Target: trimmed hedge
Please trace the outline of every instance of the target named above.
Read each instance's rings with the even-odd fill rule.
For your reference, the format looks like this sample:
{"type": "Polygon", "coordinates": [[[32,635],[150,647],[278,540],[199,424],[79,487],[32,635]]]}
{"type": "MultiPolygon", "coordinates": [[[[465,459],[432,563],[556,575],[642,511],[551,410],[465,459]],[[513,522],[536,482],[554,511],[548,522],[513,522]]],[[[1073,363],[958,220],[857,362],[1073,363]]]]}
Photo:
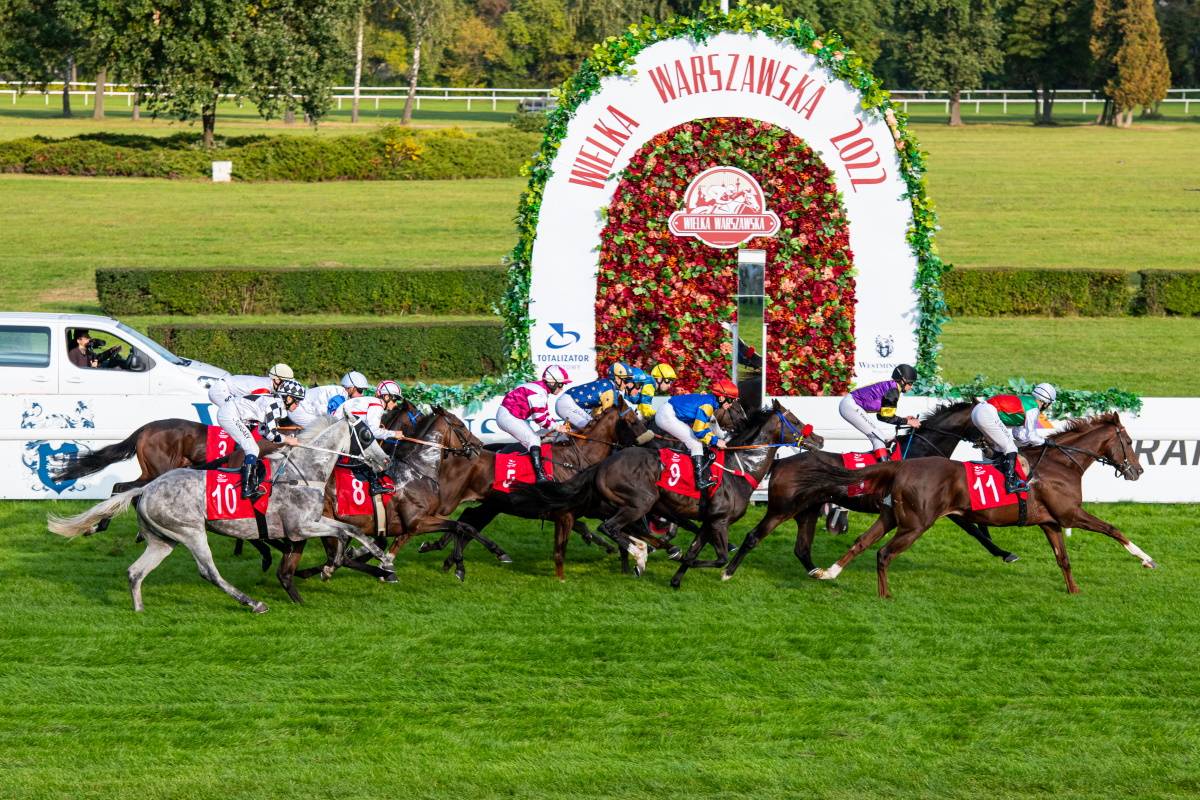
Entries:
{"type": "Polygon", "coordinates": [[[1129,282],[1129,273],[1120,270],[980,268],[952,270],[942,277],[942,285],[950,316],[1003,316],[1007,315],[1088,316],[1119,316],[1128,313],[1133,288],[1129,282]]]}
{"type": "Polygon", "coordinates": [[[1147,314],[1162,315],[1166,314],[1191,316],[1200,314],[1200,271],[1141,270],[1139,274],[1141,278],[1141,293],[1139,299],[1139,309],[1147,314]]]}
{"type": "Polygon", "coordinates": [[[357,314],[446,314],[463,315],[488,314],[504,292],[508,282],[504,268],[483,268],[394,270],[335,268],[278,269],[274,270],[229,268],[182,270],[152,269],[98,269],[95,276],[98,296],[105,313],[113,317],[159,314],[291,314],[334,313],[357,314]]]}
{"type": "Polygon", "coordinates": [[[471,378],[499,372],[505,358],[500,322],[463,323],[374,326],[364,325],[328,326],[290,325],[152,325],[145,331],[152,338],[179,355],[217,365],[236,374],[260,374],[271,364],[282,361],[292,366],[302,383],[332,381],[350,369],[359,369],[375,381],[390,378],[405,381],[454,377],[471,378]]]}
{"type": "Polygon", "coordinates": [[[204,150],[199,143],[199,134],[178,134],[164,138],[121,134],[87,134],[66,139],[39,137],[0,142],[0,172],[35,174],[98,176],[127,176],[210,179],[212,160],[232,160],[235,181],[295,181],[463,179],[515,177],[540,143],[540,134],[507,129],[469,133],[456,129],[417,130],[388,125],[368,135],[326,137],[283,135],[222,138],[214,149],[204,150]]]}

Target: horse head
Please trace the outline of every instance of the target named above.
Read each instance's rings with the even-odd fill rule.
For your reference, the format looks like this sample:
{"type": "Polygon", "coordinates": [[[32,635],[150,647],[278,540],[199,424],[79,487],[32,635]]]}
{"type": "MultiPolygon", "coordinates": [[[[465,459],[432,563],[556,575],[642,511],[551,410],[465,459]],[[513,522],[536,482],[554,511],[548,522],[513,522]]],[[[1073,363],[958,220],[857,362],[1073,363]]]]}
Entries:
{"type": "Polygon", "coordinates": [[[1132,439],[1115,411],[1071,421],[1063,432],[1052,437],[1050,441],[1059,446],[1066,445],[1067,452],[1075,449],[1113,468],[1116,474],[1130,481],[1137,481],[1144,471],[1132,439]]]}
{"type": "Polygon", "coordinates": [[[441,433],[440,440],[449,452],[468,458],[474,458],[484,451],[484,444],[471,432],[466,424],[457,416],[439,406],[434,406],[432,414],[435,418],[432,429],[441,433]]]}
{"type": "Polygon", "coordinates": [[[654,434],[649,429],[641,415],[633,406],[627,404],[620,407],[616,430],[618,442],[624,446],[644,445],[653,440],[654,434]]]}

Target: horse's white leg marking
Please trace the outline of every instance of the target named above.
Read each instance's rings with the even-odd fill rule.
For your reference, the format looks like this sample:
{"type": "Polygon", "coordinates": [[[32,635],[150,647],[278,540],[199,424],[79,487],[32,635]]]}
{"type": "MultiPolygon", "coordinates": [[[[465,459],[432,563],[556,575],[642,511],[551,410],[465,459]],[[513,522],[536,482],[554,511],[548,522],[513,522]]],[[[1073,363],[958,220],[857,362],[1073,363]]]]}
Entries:
{"type": "Polygon", "coordinates": [[[1124,545],[1125,549],[1130,553],[1141,560],[1144,566],[1152,566],[1156,564],[1151,557],[1131,541],[1124,545]]]}
{"type": "Polygon", "coordinates": [[[815,577],[822,580],[832,580],[838,577],[838,576],[842,570],[842,565],[835,563],[829,568],[822,570],[815,570],[815,577]]]}
{"type": "Polygon", "coordinates": [[[158,566],[173,550],[174,544],[165,540],[143,527],[141,531],[146,541],[146,547],[144,551],[134,563],[128,568],[128,577],[135,611],[140,612],[144,610],[141,591],[142,584],[146,576],[158,566]]]}
{"type": "Polygon", "coordinates": [[[629,537],[629,543],[628,552],[634,556],[639,576],[643,572],[644,572],[648,555],[648,549],[647,544],[643,541],[633,537],[629,537]]]}

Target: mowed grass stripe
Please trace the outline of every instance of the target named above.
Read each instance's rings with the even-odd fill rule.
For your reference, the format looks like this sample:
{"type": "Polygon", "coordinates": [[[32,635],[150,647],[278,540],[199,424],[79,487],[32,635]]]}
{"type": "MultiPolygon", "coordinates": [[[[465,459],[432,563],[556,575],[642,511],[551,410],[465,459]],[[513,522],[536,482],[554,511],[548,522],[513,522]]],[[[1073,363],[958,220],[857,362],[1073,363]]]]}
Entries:
{"type": "MultiPolygon", "coordinates": [[[[3,623],[0,728],[7,769],[0,771],[0,795],[13,798],[378,796],[562,797],[699,796],[1068,796],[1186,796],[1200,789],[1192,761],[1200,738],[1195,672],[1199,624],[1178,605],[1197,579],[1200,545],[1190,531],[1197,506],[1095,505],[1092,510],[1121,527],[1163,565],[1153,573],[1100,535],[1080,532],[1067,541],[1083,595],[1068,597],[1044,538],[1038,530],[996,530],[998,541],[1022,554],[1019,563],[1004,566],[951,526],[942,523],[893,564],[894,602],[876,599],[873,560],[868,553],[832,584],[810,581],[791,556],[790,525],[765,542],[729,583],[711,571],[692,572],[679,593],[666,588],[674,565],[657,554],[642,581],[618,574],[615,560],[572,542],[566,584],[552,579],[549,535],[535,523],[503,520],[491,530],[517,560],[504,568],[474,547],[464,585],[439,571],[437,557],[404,551],[395,587],[350,574],[301,586],[308,604],[294,607],[253,558],[233,559],[229,539],[211,537],[225,577],[273,608],[256,618],[199,578],[188,554],[176,552],[146,581],[146,614],[129,612],[124,570],[140,551],[128,516],[102,536],[67,543],[44,532],[44,513],[84,508],[86,504],[0,503],[3,623]]],[[[833,561],[852,541],[820,534],[815,549],[820,564],[833,561]]],[[[853,514],[856,534],[869,518],[853,514]]],[[[759,511],[734,534],[739,541],[759,511]]]]}

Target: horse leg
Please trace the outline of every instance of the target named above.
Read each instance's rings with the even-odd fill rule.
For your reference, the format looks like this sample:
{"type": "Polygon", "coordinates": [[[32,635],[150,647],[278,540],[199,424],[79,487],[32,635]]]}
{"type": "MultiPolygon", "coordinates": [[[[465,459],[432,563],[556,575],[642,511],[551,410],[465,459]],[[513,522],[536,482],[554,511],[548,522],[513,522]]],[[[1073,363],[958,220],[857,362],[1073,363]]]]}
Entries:
{"type": "Polygon", "coordinates": [[[893,514],[885,512],[857,539],[846,554],[828,569],[815,569],[809,572],[809,576],[822,580],[834,580],[846,566],[856,557],[877,542],[888,532],[895,528],[896,524],[893,514]]]}
{"type": "Polygon", "coordinates": [[[146,576],[162,562],[174,550],[174,543],[164,539],[142,527],[141,533],[146,542],[145,550],[128,569],[128,578],[135,612],[140,612],[144,610],[141,591],[142,584],[146,576]]]}
{"type": "Polygon", "coordinates": [[[1139,559],[1144,567],[1152,569],[1158,566],[1152,558],[1131,541],[1116,527],[1089,513],[1081,507],[1070,509],[1068,514],[1057,519],[1058,524],[1067,527],[1077,527],[1104,534],[1117,541],[1132,555],[1139,559]]]}
{"type": "Polygon", "coordinates": [[[706,530],[707,526],[702,526],[700,533],[698,533],[680,561],[680,564],[675,574],[672,578],[670,584],[672,588],[676,589],[680,588],[682,579],[691,564],[695,562],[696,558],[706,541],[706,530]]]}
{"type": "Polygon", "coordinates": [[[883,599],[891,599],[888,584],[887,568],[890,563],[894,558],[913,544],[927,529],[918,527],[906,530],[902,529],[884,546],[877,552],[877,576],[879,597],[883,599]]]}
{"type": "Polygon", "coordinates": [[[201,530],[199,534],[181,537],[182,543],[188,548],[196,562],[200,575],[240,603],[247,606],[256,613],[263,613],[268,610],[266,604],[252,599],[224,579],[215,565],[205,532],[201,530]]]}
{"type": "Polygon", "coordinates": [[[294,584],[296,569],[303,553],[304,540],[286,545],[280,544],[284,551],[277,569],[277,578],[293,602],[302,605],[303,601],[294,584]]]}
{"type": "Polygon", "coordinates": [[[581,536],[585,543],[602,548],[608,554],[614,553],[615,549],[600,537],[590,531],[586,524],[581,520],[577,519],[571,528],[581,536]]]}
{"type": "Polygon", "coordinates": [[[1068,593],[1077,594],[1080,590],[1073,578],[1061,526],[1054,523],[1045,523],[1040,525],[1054,553],[1057,562],[1067,584],[1068,593]]]}
{"type": "Polygon", "coordinates": [[[296,576],[302,579],[306,579],[320,574],[323,580],[328,580],[337,566],[342,563],[342,552],[344,548],[343,541],[335,537],[325,537],[320,539],[326,554],[326,564],[307,568],[296,572],[296,576]]]}
{"type": "Polygon", "coordinates": [[[769,510],[763,518],[747,535],[735,553],[732,562],[723,570],[722,580],[728,580],[732,578],[742,561],[748,554],[752,550],[776,528],[790,517],[791,513],[782,513],[769,510]]]}
{"type": "Polygon", "coordinates": [[[424,553],[436,550],[444,550],[453,536],[453,532],[446,532],[438,540],[423,542],[418,549],[418,553],[424,553]]]}
{"type": "Polygon", "coordinates": [[[814,538],[817,521],[817,514],[810,512],[796,519],[797,533],[794,548],[794,554],[801,562],[807,573],[811,573],[816,568],[811,558],[811,546],[814,538]]]}
{"type": "Polygon", "coordinates": [[[245,540],[238,538],[235,542],[233,554],[236,557],[242,557],[244,550],[244,546],[245,540]]]}
{"type": "Polygon", "coordinates": [[[997,546],[992,539],[986,526],[970,522],[958,516],[954,516],[950,519],[964,531],[971,536],[992,555],[1001,558],[1007,563],[1018,561],[1018,556],[997,546]]]}
{"type": "Polygon", "coordinates": [[[565,581],[564,563],[567,546],[571,533],[574,527],[574,515],[567,513],[555,518],[554,564],[556,577],[561,581],[565,581]]]}
{"type": "Polygon", "coordinates": [[[691,563],[691,568],[703,568],[724,567],[728,562],[729,549],[728,540],[728,523],[723,519],[710,526],[709,530],[708,541],[713,547],[717,557],[712,560],[698,560],[691,563]]]}

